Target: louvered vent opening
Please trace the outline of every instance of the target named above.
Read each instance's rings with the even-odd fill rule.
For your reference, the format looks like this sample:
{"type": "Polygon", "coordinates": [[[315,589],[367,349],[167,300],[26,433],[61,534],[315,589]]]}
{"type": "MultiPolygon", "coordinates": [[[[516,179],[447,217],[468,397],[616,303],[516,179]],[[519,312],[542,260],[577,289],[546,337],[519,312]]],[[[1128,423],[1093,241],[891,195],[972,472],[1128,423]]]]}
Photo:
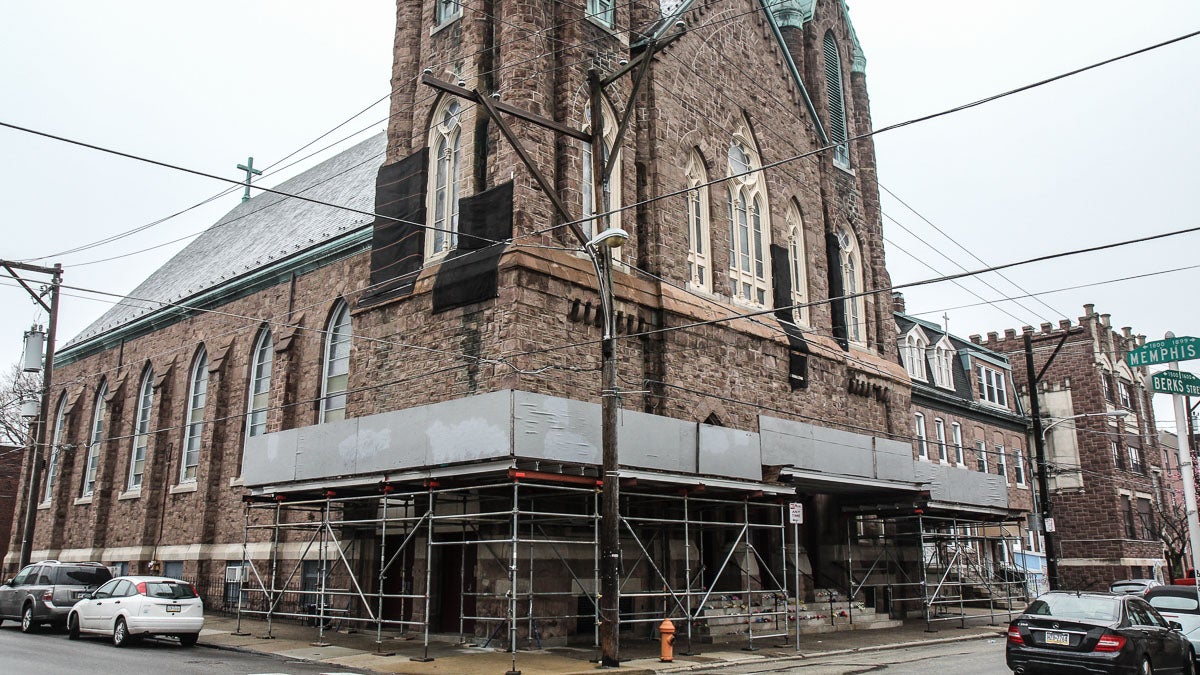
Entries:
{"type": "Polygon", "coordinates": [[[842,76],[840,59],[835,37],[831,31],[827,31],[824,37],[823,43],[827,81],[829,120],[829,140],[838,146],[835,152],[835,161],[844,166],[849,166],[849,154],[846,146],[847,136],[847,129],[844,106],[842,76]]]}

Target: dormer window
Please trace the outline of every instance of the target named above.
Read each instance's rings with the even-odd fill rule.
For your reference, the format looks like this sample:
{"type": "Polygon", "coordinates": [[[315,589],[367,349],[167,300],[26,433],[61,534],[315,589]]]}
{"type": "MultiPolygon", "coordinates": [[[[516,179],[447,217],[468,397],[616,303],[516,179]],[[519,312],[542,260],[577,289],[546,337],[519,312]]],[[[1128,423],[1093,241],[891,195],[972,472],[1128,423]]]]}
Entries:
{"type": "Polygon", "coordinates": [[[904,363],[907,373],[914,379],[927,380],[925,355],[928,344],[924,337],[914,330],[906,336],[902,345],[902,351],[904,363]]]}
{"type": "Polygon", "coordinates": [[[1007,407],[1007,399],[1004,372],[984,366],[979,366],[977,370],[978,377],[979,395],[980,399],[992,404],[1007,407]]]}
{"type": "Polygon", "coordinates": [[[934,348],[933,357],[933,372],[935,384],[940,387],[950,389],[954,389],[952,367],[952,361],[955,353],[953,349],[943,341],[934,348]]]}

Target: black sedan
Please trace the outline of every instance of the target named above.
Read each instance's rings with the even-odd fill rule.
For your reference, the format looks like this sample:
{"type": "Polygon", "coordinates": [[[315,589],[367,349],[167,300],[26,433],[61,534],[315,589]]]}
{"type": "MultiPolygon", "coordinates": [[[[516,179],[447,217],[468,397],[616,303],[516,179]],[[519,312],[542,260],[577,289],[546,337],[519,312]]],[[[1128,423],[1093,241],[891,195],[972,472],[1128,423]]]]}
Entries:
{"type": "Polygon", "coordinates": [[[1006,664],[1017,673],[1178,673],[1194,675],[1194,659],[1191,644],[1179,630],[1179,624],[1167,621],[1141,597],[1108,593],[1054,591],[1041,596],[1009,624],[1006,651],[1006,664]]]}

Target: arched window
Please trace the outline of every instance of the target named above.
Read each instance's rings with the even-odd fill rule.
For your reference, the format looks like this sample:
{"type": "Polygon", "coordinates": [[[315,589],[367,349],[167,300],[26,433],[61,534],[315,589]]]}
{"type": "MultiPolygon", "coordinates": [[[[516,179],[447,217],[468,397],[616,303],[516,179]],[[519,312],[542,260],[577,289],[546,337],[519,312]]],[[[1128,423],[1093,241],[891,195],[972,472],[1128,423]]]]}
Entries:
{"type": "Polygon", "coordinates": [[[56,414],[53,432],[53,438],[47,461],[47,472],[45,482],[44,502],[50,502],[57,471],[57,462],[62,442],[62,438],[66,424],[67,399],[65,395],[60,398],[56,414]]]}
{"type": "Polygon", "coordinates": [[[430,131],[429,145],[430,151],[430,180],[428,212],[431,216],[429,230],[426,237],[426,256],[430,258],[440,256],[457,246],[458,232],[461,129],[462,106],[456,98],[447,96],[434,114],[434,123],[430,131]]]}
{"type": "Polygon", "coordinates": [[[935,384],[944,388],[953,389],[952,361],[955,351],[943,341],[934,348],[934,376],[935,384]]]}
{"type": "Polygon", "coordinates": [[[82,496],[87,497],[92,495],[95,487],[97,470],[103,437],[107,410],[107,381],[102,381],[95,398],[94,410],[88,444],[88,453],[84,473],[82,496]]]}
{"type": "Polygon", "coordinates": [[[840,259],[844,297],[846,334],[849,341],[861,344],[865,343],[865,305],[864,298],[860,293],[864,291],[863,278],[862,259],[857,240],[854,235],[845,228],[840,228],[837,234],[841,260],[840,259]]]}
{"type": "MultiPolygon", "coordinates": [[[[581,185],[583,218],[589,218],[599,213],[607,212],[620,206],[621,200],[621,154],[619,149],[613,161],[615,165],[603,187],[602,198],[599,202],[595,197],[592,149],[592,143],[581,143],[582,180],[581,185]]],[[[604,147],[603,159],[606,163],[612,154],[617,130],[614,121],[615,115],[605,101],[602,106],[602,115],[604,147]]],[[[591,237],[599,231],[596,220],[585,220],[579,224],[587,237],[591,237]]],[[[608,215],[608,223],[610,227],[620,227],[621,213],[617,211],[608,215]]],[[[591,113],[590,108],[585,112],[587,123],[583,129],[584,133],[591,133],[591,113]]]]}
{"type": "Polygon", "coordinates": [[[792,291],[791,301],[794,306],[793,313],[794,321],[798,324],[807,324],[810,312],[807,306],[808,300],[807,284],[806,251],[803,226],[799,210],[794,202],[789,204],[786,216],[788,231],[788,249],[791,287],[792,291]]]}
{"type": "Polygon", "coordinates": [[[208,362],[205,348],[201,346],[194,360],[190,375],[188,393],[183,450],[181,459],[180,482],[194,482],[197,477],[203,430],[208,386],[208,362]]]}
{"type": "Polygon", "coordinates": [[[915,329],[904,338],[902,348],[906,370],[913,379],[926,380],[925,354],[928,345],[924,337],[918,334],[915,329]]]}
{"type": "Polygon", "coordinates": [[[730,291],[731,297],[756,306],[764,307],[771,292],[766,270],[766,255],[769,245],[770,223],[761,171],[754,171],[759,167],[758,155],[741,136],[736,136],[730,145],[728,153],[728,214],[730,226],[730,291]]]}
{"type": "Polygon", "coordinates": [[[827,91],[829,125],[828,134],[830,142],[836,146],[834,152],[834,164],[843,168],[850,169],[850,157],[847,144],[848,136],[844,100],[841,61],[836,39],[831,30],[824,34],[823,44],[827,91]]]}
{"type": "Polygon", "coordinates": [[[326,328],[320,414],[320,422],[344,420],[347,396],[351,338],[351,328],[349,306],[340,300],[332,313],[326,328]]]}
{"type": "Polygon", "coordinates": [[[265,433],[271,381],[273,352],[272,337],[269,329],[265,327],[259,331],[251,356],[251,366],[249,386],[246,437],[252,437],[265,433]]]}
{"type": "Polygon", "coordinates": [[[143,375],[139,389],[138,399],[134,429],[134,435],[127,489],[140,489],[143,480],[145,459],[150,438],[150,424],[153,406],[153,372],[151,368],[147,367],[143,375]]]}
{"type": "Polygon", "coordinates": [[[697,152],[693,151],[685,169],[685,177],[688,189],[686,195],[688,238],[688,265],[689,283],[692,287],[706,291],[711,291],[711,280],[709,194],[707,176],[702,159],[697,152]]]}

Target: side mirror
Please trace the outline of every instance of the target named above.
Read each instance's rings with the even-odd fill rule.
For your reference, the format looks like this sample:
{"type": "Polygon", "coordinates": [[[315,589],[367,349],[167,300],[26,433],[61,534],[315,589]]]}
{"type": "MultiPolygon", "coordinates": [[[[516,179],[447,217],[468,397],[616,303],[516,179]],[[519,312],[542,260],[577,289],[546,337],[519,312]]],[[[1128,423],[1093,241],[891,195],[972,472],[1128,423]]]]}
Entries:
{"type": "Polygon", "coordinates": [[[1182,631],[1183,627],[1181,623],[1176,621],[1168,621],[1170,628],[1178,631],[1182,631]]]}
{"type": "Polygon", "coordinates": [[[12,586],[14,585],[15,579],[16,578],[10,578],[5,581],[5,585],[12,586]]]}

